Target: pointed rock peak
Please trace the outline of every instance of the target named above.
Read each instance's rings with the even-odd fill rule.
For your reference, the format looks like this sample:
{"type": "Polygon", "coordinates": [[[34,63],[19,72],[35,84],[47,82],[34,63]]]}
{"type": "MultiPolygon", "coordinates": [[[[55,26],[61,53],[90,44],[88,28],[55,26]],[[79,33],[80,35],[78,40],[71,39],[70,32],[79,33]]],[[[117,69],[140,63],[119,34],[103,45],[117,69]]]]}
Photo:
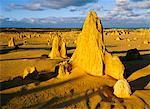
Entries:
{"type": "Polygon", "coordinates": [[[100,19],[97,15],[95,11],[91,10],[85,20],[85,22],[83,26],[83,31],[89,31],[92,30],[90,31],[97,30],[98,32],[102,32],[102,27],[100,19]]]}
{"type": "Polygon", "coordinates": [[[99,76],[103,75],[104,65],[103,67],[103,63],[104,55],[103,54],[105,50],[105,48],[103,40],[103,32],[101,23],[99,18],[96,13],[97,12],[91,11],[86,18],[81,34],[78,37],[77,41],[77,45],[76,49],[71,58],[70,61],[73,67],[77,67],[82,69],[86,72],[92,75],[99,76]]]}

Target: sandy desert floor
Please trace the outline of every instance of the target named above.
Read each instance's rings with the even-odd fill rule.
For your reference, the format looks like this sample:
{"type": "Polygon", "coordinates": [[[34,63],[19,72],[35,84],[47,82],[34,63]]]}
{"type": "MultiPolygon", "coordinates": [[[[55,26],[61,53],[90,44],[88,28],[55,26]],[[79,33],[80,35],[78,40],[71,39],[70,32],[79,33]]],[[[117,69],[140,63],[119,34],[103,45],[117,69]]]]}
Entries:
{"type": "MultiPolygon", "coordinates": [[[[84,109],[88,108],[92,109],[99,108],[106,109],[108,108],[121,109],[125,108],[130,109],[144,109],[142,108],[150,109],[150,29],[105,29],[103,35],[104,33],[104,40],[107,50],[114,55],[119,56],[121,60],[125,67],[125,75],[131,87],[133,93],[130,98],[122,99],[115,97],[112,93],[112,87],[116,82],[116,80],[112,78],[105,75],[101,77],[92,76],[87,74],[83,71],[78,69],[73,69],[70,75],[61,79],[57,78],[57,74],[54,72],[56,64],[57,64],[65,59],[51,59],[47,57],[50,52],[53,38],[56,32],[3,32],[0,33],[0,83],[1,108],[6,109],[28,108],[31,109],[60,108],[80,108],[84,109]],[[40,77],[39,80],[35,80],[23,79],[22,77],[24,69],[29,66],[34,66],[36,67],[40,77]],[[129,61],[125,59],[128,50],[137,48],[141,55],[141,59],[137,59],[129,61]],[[8,42],[12,36],[14,37],[16,45],[19,45],[15,47],[8,47],[8,42]],[[121,39],[116,39],[119,37],[121,39]]],[[[68,31],[64,32],[59,32],[65,40],[67,48],[67,54],[69,59],[76,47],[75,41],[80,33],[80,31],[68,31]]]]}

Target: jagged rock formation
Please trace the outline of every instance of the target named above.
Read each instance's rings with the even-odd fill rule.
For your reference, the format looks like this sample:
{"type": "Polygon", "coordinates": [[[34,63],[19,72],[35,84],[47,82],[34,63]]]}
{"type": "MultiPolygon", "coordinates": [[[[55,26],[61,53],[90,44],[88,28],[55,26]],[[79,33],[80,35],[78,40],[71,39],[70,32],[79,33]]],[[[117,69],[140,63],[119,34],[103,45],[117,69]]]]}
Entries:
{"type": "Polygon", "coordinates": [[[110,76],[116,79],[123,79],[124,77],[123,78],[124,70],[125,69],[123,64],[122,64],[120,60],[117,56],[113,56],[109,53],[105,51],[105,57],[104,58],[105,62],[104,60],[105,66],[105,74],[110,76]]]}
{"type": "Polygon", "coordinates": [[[124,79],[119,79],[121,80],[118,80],[114,86],[114,93],[117,97],[122,98],[126,98],[130,97],[131,92],[129,83],[124,79]]]}
{"type": "Polygon", "coordinates": [[[10,40],[8,43],[8,47],[15,47],[15,45],[14,38],[12,36],[10,40]]]}
{"type": "Polygon", "coordinates": [[[23,79],[28,76],[33,79],[38,79],[39,77],[38,73],[36,69],[36,67],[28,67],[24,69],[23,75],[23,79]]]}
{"type": "Polygon", "coordinates": [[[53,40],[52,47],[52,49],[49,55],[50,58],[52,59],[63,58],[67,58],[66,44],[65,43],[63,39],[61,38],[63,37],[61,37],[57,35],[56,35],[53,40]]]}
{"type": "Polygon", "coordinates": [[[81,33],[78,37],[77,42],[77,46],[75,52],[74,51],[72,58],[71,56],[70,63],[71,63],[73,67],[78,67],[82,69],[86,72],[90,74],[98,76],[102,76],[104,72],[104,68],[103,64],[105,48],[103,41],[103,30],[100,19],[94,11],[91,11],[88,15],[84,23],[84,25],[81,33]]]}

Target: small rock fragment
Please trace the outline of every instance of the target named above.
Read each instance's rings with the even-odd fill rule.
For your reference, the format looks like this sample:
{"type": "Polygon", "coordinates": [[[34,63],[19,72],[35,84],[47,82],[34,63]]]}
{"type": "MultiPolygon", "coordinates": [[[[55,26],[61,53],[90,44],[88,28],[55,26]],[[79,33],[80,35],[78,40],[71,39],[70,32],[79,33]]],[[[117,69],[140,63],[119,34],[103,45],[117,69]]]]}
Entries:
{"type": "Polygon", "coordinates": [[[119,98],[126,98],[130,97],[131,91],[131,89],[129,84],[125,79],[121,79],[117,81],[113,88],[114,88],[114,93],[113,91],[114,95],[115,95],[119,98]]]}

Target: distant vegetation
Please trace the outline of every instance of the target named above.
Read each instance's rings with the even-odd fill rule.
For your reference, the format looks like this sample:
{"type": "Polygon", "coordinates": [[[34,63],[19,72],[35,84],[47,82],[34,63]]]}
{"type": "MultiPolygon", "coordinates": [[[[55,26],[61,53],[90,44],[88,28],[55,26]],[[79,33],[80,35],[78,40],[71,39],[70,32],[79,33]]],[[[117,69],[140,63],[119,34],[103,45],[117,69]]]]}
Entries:
{"type": "Polygon", "coordinates": [[[0,28],[0,32],[61,32],[74,31],[80,31],[83,29],[81,28],[0,28]]]}
{"type": "MultiPolygon", "coordinates": [[[[0,28],[0,32],[63,32],[76,31],[80,31],[83,29],[81,28],[0,28]]],[[[150,29],[148,28],[123,28],[127,30],[140,29],[150,29]]],[[[123,29],[121,28],[104,28],[104,30],[109,29],[123,29]]]]}

